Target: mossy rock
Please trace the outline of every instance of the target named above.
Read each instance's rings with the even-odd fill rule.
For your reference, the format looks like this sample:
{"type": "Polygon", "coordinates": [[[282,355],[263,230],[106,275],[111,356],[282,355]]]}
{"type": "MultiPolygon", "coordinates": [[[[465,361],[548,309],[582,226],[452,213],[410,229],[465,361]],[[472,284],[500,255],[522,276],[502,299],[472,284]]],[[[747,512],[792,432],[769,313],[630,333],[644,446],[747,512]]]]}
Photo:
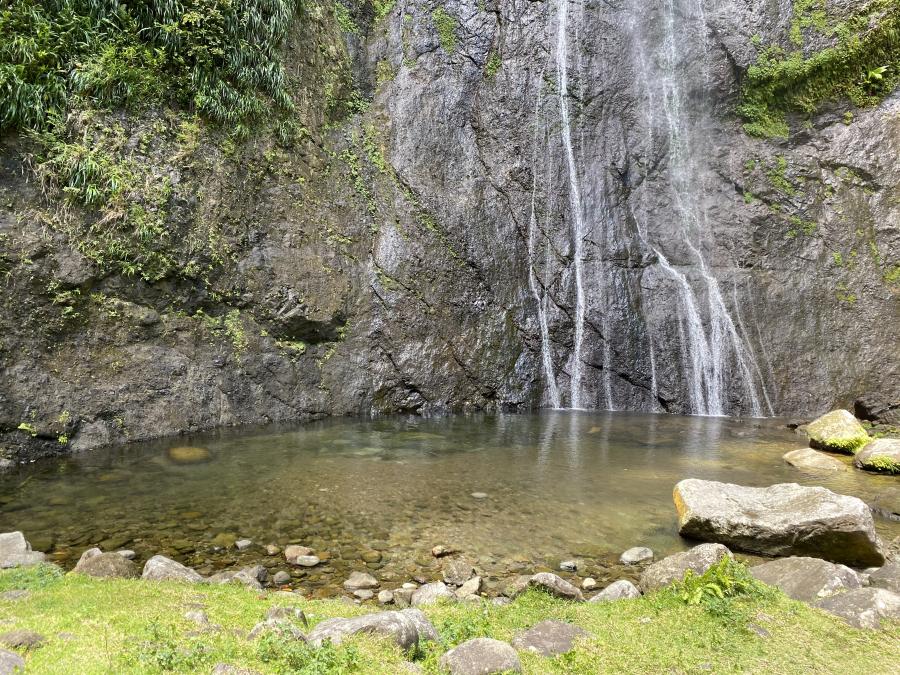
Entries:
{"type": "Polygon", "coordinates": [[[861,423],[847,410],[839,409],[830,412],[820,417],[809,424],[806,429],[810,442],[811,447],[827,451],[854,454],[869,442],[870,438],[861,423]]]}
{"type": "Polygon", "coordinates": [[[854,463],[857,467],[867,471],[892,474],[900,474],[900,439],[881,438],[871,442],[858,452],[854,459],[854,463]]]}
{"type": "Polygon", "coordinates": [[[167,449],[167,455],[170,460],[177,464],[193,464],[206,462],[211,460],[212,456],[211,452],[206,448],[194,446],[180,446],[167,449]]]}

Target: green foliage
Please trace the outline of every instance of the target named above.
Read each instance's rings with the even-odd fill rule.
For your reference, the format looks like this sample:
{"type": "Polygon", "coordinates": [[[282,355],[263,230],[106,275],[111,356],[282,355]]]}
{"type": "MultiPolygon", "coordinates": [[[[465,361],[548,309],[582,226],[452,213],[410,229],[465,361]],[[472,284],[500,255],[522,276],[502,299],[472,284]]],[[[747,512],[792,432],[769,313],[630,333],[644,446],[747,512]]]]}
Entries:
{"type": "Polygon", "coordinates": [[[498,52],[492,52],[485,66],[484,70],[485,76],[489,79],[494,79],[502,65],[502,60],[498,52]]]}
{"type": "Polygon", "coordinates": [[[11,590],[36,590],[46,588],[56,583],[64,577],[64,572],[58,566],[46,563],[41,563],[32,566],[15,568],[8,570],[4,570],[0,578],[0,592],[11,590]]]}
{"type": "Polygon", "coordinates": [[[76,97],[96,106],[155,104],[167,99],[194,108],[209,119],[241,130],[254,120],[269,114],[269,110],[286,111],[293,108],[277,51],[298,7],[298,0],[147,0],[8,0],[0,15],[0,127],[42,129],[56,117],[64,116],[76,97]]]}
{"type": "Polygon", "coordinates": [[[362,665],[359,650],[355,645],[350,644],[337,649],[329,641],[317,649],[302,641],[280,636],[270,632],[260,637],[257,649],[258,658],[278,673],[289,673],[293,675],[318,675],[324,673],[341,673],[358,672],[362,665]]]}
{"type": "Polygon", "coordinates": [[[796,14],[792,37],[796,43],[802,27],[813,26],[836,37],[836,45],[806,57],[802,51],[787,53],[778,46],[771,46],[761,53],[756,64],[749,68],[742,89],[742,99],[738,111],[745,121],[744,130],[751,135],[765,137],[787,137],[790,130],[785,117],[790,113],[813,114],[826,102],[848,100],[858,107],[875,106],[900,84],[900,69],[894,65],[900,63],[900,4],[892,0],[875,0],[864,11],[845,22],[829,28],[823,18],[820,0],[803,0],[796,3],[802,9],[815,11],[796,14]]]}
{"type": "Polygon", "coordinates": [[[17,427],[18,430],[23,431],[29,433],[33,437],[37,435],[36,427],[32,424],[27,422],[21,422],[17,427]]]}
{"type": "Polygon", "coordinates": [[[184,644],[175,626],[157,621],[152,621],[148,626],[143,640],[138,640],[138,648],[135,660],[139,666],[167,671],[196,672],[206,659],[207,650],[200,642],[191,640],[188,644],[184,644]]]}
{"type": "Polygon", "coordinates": [[[701,575],[697,575],[691,570],[687,571],[682,581],[672,585],[670,592],[687,605],[699,606],[714,615],[731,619],[738,618],[741,612],[734,602],[741,599],[764,598],[775,592],[752,577],[746,565],[726,556],[701,575]]]}
{"type": "Polygon", "coordinates": [[[336,1],[334,5],[334,14],[339,26],[343,32],[353,34],[359,34],[359,28],[353,19],[348,8],[341,1],[336,1]]]}
{"type": "Polygon", "coordinates": [[[439,41],[441,46],[448,55],[452,55],[455,51],[457,46],[457,39],[456,32],[458,25],[458,21],[441,7],[439,7],[431,13],[433,23],[438,35],[439,41]]]}
{"type": "Polygon", "coordinates": [[[768,167],[765,172],[771,183],[776,189],[789,196],[795,195],[797,190],[787,177],[788,161],[783,155],[776,155],[774,164],[768,167]]]}
{"type": "Polygon", "coordinates": [[[900,474],[900,463],[887,456],[876,456],[866,462],[865,466],[867,469],[871,469],[890,474],[900,474]]]}
{"type": "Polygon", "coordinates": [[[386,17],[392,11],[396,4],[396,0],[374,0],[373,3],[374,13],[375,11],[374,20],[376,24],[386,17]]]}

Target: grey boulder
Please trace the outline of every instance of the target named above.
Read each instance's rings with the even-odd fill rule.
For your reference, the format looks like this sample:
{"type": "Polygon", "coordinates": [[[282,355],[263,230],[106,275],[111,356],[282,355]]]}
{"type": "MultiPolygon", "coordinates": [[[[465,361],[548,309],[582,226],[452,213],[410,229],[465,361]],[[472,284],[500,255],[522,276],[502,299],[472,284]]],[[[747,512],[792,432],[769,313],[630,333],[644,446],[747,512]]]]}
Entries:
{"type": "Polygon", "coordinates": [[[407,609],[400,611],[385,611],[352,618],[336,618],[322,621],[308,634],[307,641],[317,648],[327,641],[334,645],[338,645],[348,637],[360,634],[373,634],[387,637],[403,650],[413,648],[421,642],[437,640],[438,636],[436,631],[421,611],[414,609],[407,609]]]}
{"type": "Polygon", "coordinates": [[[560,598],[579,601],[583,601],[584,597],[580,589],[555,574],[547,572],[541,572],[530,577],[528,585],[542,590],[560,598]]]}
{"type": "Polygon", "coordinates": [[[848,590],[856,589],[862,586],[860,579],[856,572],[846,566],[815,558],[803,557],[787,557],[751,567],[750,572],[753,577],[764,583],[778,588],[791,598],[806,602],[812,602],[848,590]]]}
{"type": "Polygon", "coordinates": [[[577,638],[589,635],[584,629],[569,623],[553,620],[547,620],[539,623],[527,630],[516,635],[512,642],[512,646],[519,650],[534,652],[543,656],[553,656],[569,652],[574,648],[574,643],[577,638]]]}
{"type": "Polygon", "coordinates": [[[900,474],[900,439],[886,438],[880,438],[872,441],[863,447],[854,457],[854,464],[859,468],[871,472],[895,474],[900,474]]]}
{"type": "MultiPolygon", "coordinates": [[[[414,590],[411,595],[410,602],[413,607],[418,607],[433,604],[444,598],[449,599],[456,599],[455,594],[442,582],[434,582],[422,586],[414,590]]],[[[397,596],[395,591],[395,600],[397,596]]]]}
{"type": "Polygon", "coordinates": [[[814,606],[841,618],[848,624],[857,628],[878,629],[882,618],[900,619],[900,594],[881,588],[860,588],[817,601],[814,606]]]}
{"type": "Polygon", "coordinates": [[[351,591],[366,589],[371,589],[376,587],[380,584],[375,577],[370,574],[357,571],[353,571],[350,576],[343,584],[344,588],[351,591]]]}
{"type": "Polygon", "coordinates": [[[668,556],[646,568],[641,576],[638,586],[643,594],[666,586],[676,581],[680,581],[688,570],[701,575],[725,556],[731,557],[731,553],[728,548],[720,544],[700,544],[687,551],[681,552],[668,556]]]}
{"type": "Polygon", "coordinates": [[[821,487],[804,487],[794,483],[773,485],[765,489],[687,478],[676,485],[673,496],[678,514],[680,534],[689,538],[723,543],[736,549],[773,556],[807,555],[859,567],[880,565],[885,561],[882,545],[875,531],[871,511],[861,499],[837,494],[821,487]]]}
{"type": "Polygon", "coordinates": [[[261,565],[252,566],[237,571],[233,570],[220,572],[209,577],[208,582],[214,584],[235,583],[239,583],[253,590],[263,590],[263,584],[268,580],[268,571],[261,565]]]}
{"type": "Polygon", "coordinates": [[[488,675],[496,673],[515,672],[521,672],[521,664],[514,648],[505,642],[487,638],[476,638],[463,643],[443,655],[440,660],[440,666],[454,675],[488,675]]]}
{"type": "Polygon", "coordinates": [[[20,675],[25,673],[25,660],[19,655],[10,651],[0,649],[0,675],[20,675]]]}
{"type": "Polygon", "coordinates": [[[853,454],[869,441],[869,437],[865,429],[861,424],[849,411],[840,409],[823,415],[807,425],[806,432],[812,447],[833,452],[839,452],[853,454]]]}
{"type": "Polygon", "coordinates": [[[630,565],[634,565],[646,562],[652,561],[654,556],[653,552],[650,548],[644,547],[633,547],[622,553],[619,560],[623,564],[630,565]]]}
{"type": "Polygon", "coordinates": [[[809,448],[801,448],[789,452],[783,455],[784,462],[804,471],[820,473],[829,472],[847,471],[847,466],[837,459],[822,452],[809,448]]]}
{"type": "Polygon", "coordinates": [[[34,565],[45,561],[46,557],[43,553],[32,551],[31,545],[20,531],[0,533],[0,569],[34,565]]]}
{"type": "Polygon", "coordinates": [[[589,602],[594,603],[607,602],[625,599],[631,599],[640,597],[642,592],[631,582],[627,580],[619,580],[614,582],[598,593],[590,598],[589,602]]]}
{"type": "Polygon", "coordinates": [[[83,555],[72,572],[98,578],[135,578],[140,575],[139,569],[135,563],[123,557],[117,553],[102,553],[87,557],[83,555]]]}
{"type": "Polygon", "coordinates": [[[881,568],[869,574],[869,585],[873,587],[882,588],[889,590],[896,593],[900,593],[900,562],[892,562],[885,565],[881,568]]]}
{"type": "Polygon", "coordinates": [[[194,570],[173,560],[161,555],[155,555],[146,562],[141,575],[144,580],[159,581],[179,581],[193,583],[205,582],[204,577],[194,570]]]}
{"type": "Polygon", "coordinates": [[[474,568],[471,562],[463,558],[454,558],[445,559],[442,572],[443,580],[448,584],[456,586],[460,586],[472,577],[474,573],[474,568]]]}

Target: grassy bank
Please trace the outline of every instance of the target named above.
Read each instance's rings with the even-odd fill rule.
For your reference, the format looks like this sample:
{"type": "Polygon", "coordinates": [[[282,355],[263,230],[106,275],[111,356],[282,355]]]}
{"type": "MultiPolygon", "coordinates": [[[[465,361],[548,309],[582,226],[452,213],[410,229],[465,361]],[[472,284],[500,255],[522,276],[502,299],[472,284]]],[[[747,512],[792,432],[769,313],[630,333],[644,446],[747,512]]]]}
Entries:
{"type": "MultiPolygon", "coordinates": [[[[31,592],[24,600],[0,600],[0,632],[16,629],[34,630],[47,638],[46,644],[26,654],[29,673],[100,673],[209,672],[220,661],[269,673],[396,673],[407,656],[386,641],[371,637],[356,638],[336,648],[309,649],[300,643],[269,638],[250,641],[244,636],[274,606],[300,606],[312,625],[326,618],[363,614],[375,608],[354,606],[341,601],[309,601],[284,593],[258,593],[237,585],[215,586],[144,582],[136,580],[99,580],[72,575],[62,576],[47,567],[0,573],[0,591],[25,588],[31,592]],[[201,608],[221,630],[201,630],[183,614],[201,608]]],[[[507,606],[459,603],[429,607],[424,610],[441,635],[442,644],[432,645],[413,657],[429,672],[436,672],[439,655],[456,644],[481,635],[509,641],[517,631],[550,617],[575,623],[592,634],[568,654],[550,659],[527,653],[520,654],[525,673],[647,673],[670,672],[885,673],[900,661],[900,627],[896,623],[879,632],[853,630],[835,618],[790,600],[776,591],[751,598],[737,598],[713,608],[688,604],[676,593],[665,591],[638,599],[605,604],[573,603],[555,599],[539,591],[529,591],[507,606]]]]}

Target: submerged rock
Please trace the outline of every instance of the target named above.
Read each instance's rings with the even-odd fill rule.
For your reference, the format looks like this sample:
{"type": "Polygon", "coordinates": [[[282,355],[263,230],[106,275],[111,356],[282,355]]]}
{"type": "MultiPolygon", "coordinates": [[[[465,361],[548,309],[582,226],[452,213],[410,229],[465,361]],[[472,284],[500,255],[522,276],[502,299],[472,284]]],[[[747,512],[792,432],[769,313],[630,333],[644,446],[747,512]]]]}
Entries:
{"type": "Polygon", "coordinates": [[[631,582],[627,580],[619,580],[614,582],[597,594],[590,598],[589,602],[594,603],[607,602],[625,599],[631,599],[641,597],[641,591],[631,582]]]}
{"type": "Polygon", "coordinates": [[[167,455],[169,460],[177,464],[193,464],[206,462],[210,460],[212,456],[210,451],[204,447],[187,446],[171,447],[167,451],[167,455]]]}
{"type": "Polygon", "coordinates": [[[634,565],[646,562],[652,561],[654,557],[654,553],[650,548],[644,547],[633,547],[622,553],[619,560],[621,564],[630,565],[634,565]]]}
{"type": "Polygon", "coordinates": [[[529,586],[540,589],[551,594],[564,599],[583,601],[584,597],[580,589],[557,575],[547,572],[543,572],[533,575],[529,580],[529,586]]]}
{"type": "Polygon", "coordinates": [[[475,638],[459,645],[442,656],[439,663],[441,668],[447,670],[453,675],[490,675],[496,673],[521,672],[521,663],[514,648],[505,642],[488,638],[475,638]]]}
{"type": "Polygon", "coordinates": [[[689,569],[696,574],[702,574],[724,557],[731,557],[731,553],[727,547],[716,543],[698,545],[687,551],[678,553],[668,556],[646,568],[641,577],[638,585],[642,593],[647,593],[666,586],[676,581],[680,581],[689,569]]]}
{"type": "Polygon", "coordinates": [[[815,603],[816,607],[840,617],[850,625],[858,628],[873,629],[879,629],[882,618],[900,619],[900,594],[881,588],[860,588],[823,599],[815,603]]]}
{"type": "Polygon", "coordinates": [[[553,620],[548,620],[538,623],[528,630],[518,633],[514,638],[511,645],[517,649],[529,651],[547,657],[570,652],[574,647],[575,640],[580,637],[589,636],[588,632],[578,626],[565,622],[553,620]]]}
{"type": "Polygon", "coordinates": [[[137,564],[116,553],[101,553],[85,558],[83,555],[72,572],[98,578],[137,578],[140,574],[137,564]]]}
{"type": "Polygon", "coordinates": [[[155,555],[146,562],[143,569],[142,578],[146,580],[161,581],[180,581],[194,583],[205,582],[204,577],[194,570],[173,560],[161,555],[155,555]]]}
{"type": "Polygon", "coordinates": [[[871,510],[858,498],[836,494],[822,487],[805,487],[795,484],[779,484],[764,489],[689,478],[678,483],[674,491],[674,500],[679,519],[679,533],[685,537],[723,543],[740,550],[774,556],[791,555],[808,555],[859,567],[882,564],[884,560],[882,544],[875,531],[871,510]]]}
{"type": "Polygon", "coordinates": [[[830,412],[809,423],[806,428],[806,432],[809,438],[811,447],[824,450],[853,454],[871,440],[864,427],[849,411],[840,409],[830,412]]]}
{"type": "Polygon", "coordinates": [[[900,439],[886,438],[880,438],[872,441],[863,447],[854,458],[854,463],[857,467],[867,471],[894,474],[900,474],[900,439]]]}
{"type": "Polygon", "coordinates": [[[32,551],[31,545],[20,531],[14,531],[0,534],[0,569],[34,565],[45,561],[46,557],[44,553],[32,551]]]}
{"type": "Polygon", "coordinates": [[[334,645],[339,645],[347,637],[359,634],[374,634],[388,637],[399,647],[404,650],[413,648],[423,642],[437,640],[439,635],[422,612],[413,608],[399,611],[385,611],[352,618],[337,618],[321,621],[307,636],[308,642],[317,648],[327,641],[334,645]]]}
{"type": "Polygon", "coordinates": [[[793,466],[802,470],[816,472],[830,472],[843,471],[847,470],[847,466],[840,461],[823,453],[810,448],[803,448],[791,451],[783,455],[784,461],[793,466]]]}
{"type": "Polygon", "coordinates": [[[775,586],[793,599],[810,602],[842,592],[862,587],[859,576],[851,569],[843,565],[831,563],[821,559],[805,557],[789,557],[776,560],[752,567],[749,571],[753,577],[771,586],[775,586]]]}

